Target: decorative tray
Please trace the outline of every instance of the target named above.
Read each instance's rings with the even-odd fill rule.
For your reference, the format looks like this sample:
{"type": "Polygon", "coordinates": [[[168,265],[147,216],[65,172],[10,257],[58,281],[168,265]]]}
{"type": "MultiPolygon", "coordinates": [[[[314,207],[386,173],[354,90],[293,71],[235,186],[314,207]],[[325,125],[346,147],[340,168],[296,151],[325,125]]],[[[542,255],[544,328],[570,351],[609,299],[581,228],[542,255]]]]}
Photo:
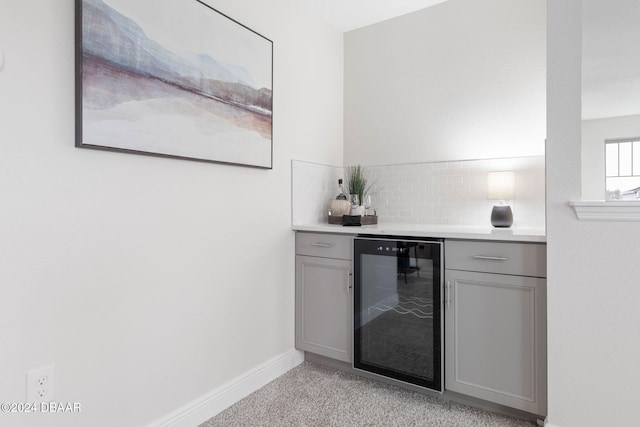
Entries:
{"type": "MultiPolygon", "coordinates": [[[[361,216],[361,225],[369,225],[376,224],[378,223],[378,219],[377,215],[369,215],[365,216],[361,216]]],[[[342,216],[328,216],[328,223],[331,224],[343,225],[343,220],[342,216]]]]}

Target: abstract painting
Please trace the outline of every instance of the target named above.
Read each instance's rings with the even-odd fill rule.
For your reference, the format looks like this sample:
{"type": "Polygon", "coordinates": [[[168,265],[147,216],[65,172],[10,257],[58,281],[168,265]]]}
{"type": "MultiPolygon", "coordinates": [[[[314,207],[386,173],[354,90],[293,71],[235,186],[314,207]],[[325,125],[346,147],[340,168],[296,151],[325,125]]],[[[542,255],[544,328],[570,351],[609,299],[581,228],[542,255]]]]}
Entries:
{"type": "Polygon", "coordinates": [[[265,168],[272,168],[272,80],[273,42],[198,0],[76,0],[76,146],[265,168]]]}

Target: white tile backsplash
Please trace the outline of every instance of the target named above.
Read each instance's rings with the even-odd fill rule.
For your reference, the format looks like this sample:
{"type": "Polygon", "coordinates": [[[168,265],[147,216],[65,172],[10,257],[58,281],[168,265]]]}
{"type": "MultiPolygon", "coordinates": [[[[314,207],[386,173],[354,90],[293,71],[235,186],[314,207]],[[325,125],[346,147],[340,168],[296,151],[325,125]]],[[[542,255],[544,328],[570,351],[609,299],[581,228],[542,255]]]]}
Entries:
{"type": "MultiPolygon", "coordinates": [[[[487,199],[487,172],[512,169],[516,177],[516,199],[511,202],[514,214],[514,226],[539,228],[545,226],[545,163],[544,156],[528,157],[400,165],[367,166],[370,179],[376,183],[372,189],[372,200],[380,221],[396,223],[469,225],[489,225],[491,209],[495,202],[487,199]]],[[[325,221],[328,207],[336,192],[338,178],[343,176],[343,168],[295,161],[292,163],[293,209],[293,224],[299,224],[325,221]]]]}
{"type": "Polygon", "coordinates": [[[338,183],[338,179],[343,177],[344,168],[340,167],[319,164],[294,160],[292,162],[292,225],[327,222],[327,216],[330,204],[337,194],[338,183]]]}

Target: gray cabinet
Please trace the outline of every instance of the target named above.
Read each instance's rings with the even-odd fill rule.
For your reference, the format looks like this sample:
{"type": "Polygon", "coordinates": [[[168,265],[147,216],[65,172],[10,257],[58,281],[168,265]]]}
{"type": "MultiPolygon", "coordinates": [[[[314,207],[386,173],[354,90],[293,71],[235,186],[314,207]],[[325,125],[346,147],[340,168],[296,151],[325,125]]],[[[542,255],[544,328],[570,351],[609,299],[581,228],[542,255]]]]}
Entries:
{"type": "Polygon", "coordinates": [[[445,245],[445,385],[446,389],[539,415],[546,415],[546,279],[546,249],[544,244],[465,241],[447,241],[445,245]]]}
{"type": "Polygon", "coordinates": [[[352,362],[351,304],[352,276],[352,236],[298,232],[296,236],[296,336],[295,340],[296,348],[347,362],[352,362]]]}

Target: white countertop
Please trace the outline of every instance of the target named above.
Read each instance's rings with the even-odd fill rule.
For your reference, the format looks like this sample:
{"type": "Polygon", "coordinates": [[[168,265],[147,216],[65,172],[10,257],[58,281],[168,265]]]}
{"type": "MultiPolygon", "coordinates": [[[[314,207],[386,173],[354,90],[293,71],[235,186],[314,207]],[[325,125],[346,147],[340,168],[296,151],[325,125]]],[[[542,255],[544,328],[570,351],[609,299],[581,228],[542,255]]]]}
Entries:
{"type": "Polygon", "coordinates": [[[459,239],[468,239],[527,242],[546,242],[546,236],[545,229],[539,228],[501,228],[474,226],[427,224],[380,223],[375,225],[351,226],[334,225],[325,223],[318,223],[314,224],[297,224],[292,226],[292,230],[299,231],[350,234],[361,234],[376,235],[424,237],[459,239]]]}

